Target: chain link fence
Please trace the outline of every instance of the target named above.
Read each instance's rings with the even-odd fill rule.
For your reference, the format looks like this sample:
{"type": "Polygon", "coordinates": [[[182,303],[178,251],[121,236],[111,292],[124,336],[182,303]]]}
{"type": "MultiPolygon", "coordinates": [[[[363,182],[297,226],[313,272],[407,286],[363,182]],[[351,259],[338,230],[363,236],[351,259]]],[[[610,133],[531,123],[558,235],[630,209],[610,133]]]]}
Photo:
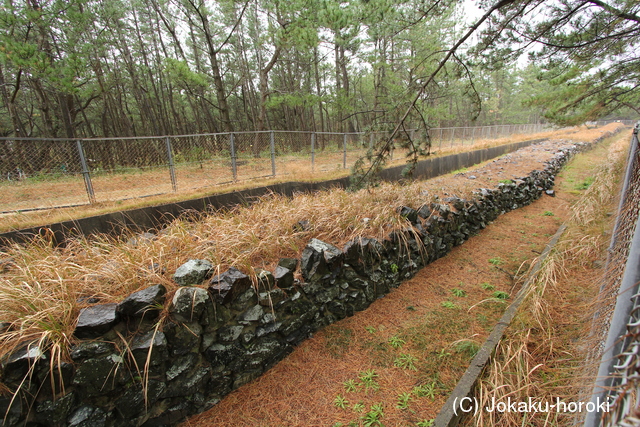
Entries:
{"type": "Polygon", "coordinates": [[[588,412],[585,421],[585,426],[640,426],[640,294],[638,285],[640,281],[640,227],[638,227],[640,216],[640,148],[638,142],[639,124],[634,128],[618,214],[610,245],[604,282],[601,288],[603,299],[594,323],[594,335],[601,340],[600,347],[594,349],[594,353],[600,362],[596,382],[591,400],[596,411],[588,412]]]}
{"type": "MultiPolygon", "coordinates": [[[[374,145],[387,137],[387,133],[333,133],[278,131],[263,131],[153,137],[70,139],[0,138],[0,190],[1,196],[0,213],[4,214],[16,212],[121,200],[187,191],[253,179],[293,176],[299,179],[339,170],[348,169],[374,145]]],[[[432,151],[444,151],[476,142],[519,134],[528,134],[544,131],[544,126],[540,124],[434,128],[429,130],[432,151]]],[[[424,132],[412,130],[399,136],[398,140],[410,138],[418,143],[425,140],[424,132]]],[[[392,155],[399,159],[406,154],[406,150],[396,149],[392,155]]]]}

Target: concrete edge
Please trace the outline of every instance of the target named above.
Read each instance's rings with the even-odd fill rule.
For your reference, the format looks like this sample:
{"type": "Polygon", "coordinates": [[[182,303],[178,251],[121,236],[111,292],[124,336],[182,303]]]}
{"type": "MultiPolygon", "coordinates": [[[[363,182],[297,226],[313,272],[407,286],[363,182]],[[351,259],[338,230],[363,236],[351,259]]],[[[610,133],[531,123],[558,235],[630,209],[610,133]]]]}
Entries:
{"type": "Polygon", "coordinates": [[[465,409],[475,405],[467,402],[463,399],[469,397],[485,367],[490,360],[498,344],[517,313],[519,308],[526,297],[543,263],[568,226],[563,223],[547,245],[529,273],[525,282],[515,298],[496,325],[487,339],[471,362],[469,367],[460,380],[435,419],[434,427],[456,427],[465,413],[462,409],[463,404],[467,403],[465,409]]]}

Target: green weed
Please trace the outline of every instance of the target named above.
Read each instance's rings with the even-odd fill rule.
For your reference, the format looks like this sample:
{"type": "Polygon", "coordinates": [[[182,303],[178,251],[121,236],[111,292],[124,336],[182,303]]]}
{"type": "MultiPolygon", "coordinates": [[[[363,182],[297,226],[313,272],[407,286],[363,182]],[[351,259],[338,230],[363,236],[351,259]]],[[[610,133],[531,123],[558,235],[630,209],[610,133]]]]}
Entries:
{"type": "Polygon", "coordinates": [[[380,420],[384,415],[384,408],[382,403],[378,403],[371,406],[370,411],[365,414],[362,418],[363,424],[366,427],[383,426],[380,420]]]}
{"type": "Polygon", "coordinates": [[[343,384],[344,387],[347,392],[356,392],[358,388],[358,386],[357,382],[353,379],[346,380],[343,384]]]}
{"type": "Polygon", "coordinates": [[[434,381],[428,384],[424,384],[413,388],[412,393],[417,397],[428,397],[433,400],[435,397],[437,383],[438,382],[434,381]]]}
{"type": "Polygon", "coordinates": [[[403,353],[394,360],[394,365],[403,369],[417,370],[415,363],[417,362],[417,358],[412,355],[403,353]]]}
{"type": "Polygon", "coordinates": [[[400,409],[405,410],[409,408],[409,405],[412,399],[411,393],[405,392],[404,392],[398,395],[398,402],[396,406],[400,409]]]}
{"type": "Polygon", "coordinates": [[[401,348],[406,342],[402,339],[401,338],[396,336],[392,336],[389,340],[389,344],[395,349],[401,348]]]}
{"type": "Polygon", "coordinates": [[[367,391],[370,389],[375,391],[379,390],[379,385],[376,380],[378,374],[373,370],[371,369],[366,371],[359,374],[360,383],[365,389],[367,391]]]}
{"type": "Polygon", "coordinates": [[[461,289],[457,288],[453,288],[452,291],[453,295],[457,297],[464,297],[467,295],[465,291],[461,289]]]}
{"type": "Polygon", "coordinates": [[[334,400],[334,405],[339,408],[342,409],[346,409],[346,407],[348,404],[348,400],[342,396],[340,395],[338,395],[334,400]]]}
{"type": "Polygon", "coordinates": [[[495,289],[495,286],[491,284],[487,283],[489,282],[485,282],[481,284],[482,289],[486,290],[491,291],[495,289]]]}
{"type": "Polygon", "coordinates": [[[507,292],[503,291],[496,291],[493,293],[493,297],[501,300],[505,300],[509,298],[509,294],[507,292]]]}
{"type": "Polygon", "coordinates": [[[470,358],[474,357],[480,348],[479,344],[473,341],[469,340],[462,340],[455,343],[454,348],[456,352],[462,354],[466,355],[470,358]]]}

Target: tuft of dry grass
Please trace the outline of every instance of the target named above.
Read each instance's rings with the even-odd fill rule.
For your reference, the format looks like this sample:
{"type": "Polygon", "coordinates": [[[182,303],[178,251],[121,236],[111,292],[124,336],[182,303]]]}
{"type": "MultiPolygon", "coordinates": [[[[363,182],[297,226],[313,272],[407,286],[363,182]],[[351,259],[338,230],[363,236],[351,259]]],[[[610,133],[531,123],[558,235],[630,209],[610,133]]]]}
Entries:
{"type": "MultiPolygon", "coordinates": [[[[572,206],[567,231],[549,255],[531,287],[518,315],[497,348],[491,365],[487,367],[476,391],[481,408],[503,401],[527,402],[530,397],[539,402],[554,404],[557,397],[566,402],[579,402],[584,396],[581,392],[592,383],[598,367],[588,361],[588,352],[594,343],[588,343],[589,329],[599,286],[597,277],[591,277],[596,282],[584,283],[586,269],[605,252],[607,241],[604,231],[611,226],[608,212],[614,208],[619,178],[623,170],[628,138],[619,138],[609,146],[607,156],[596,171],[593,183],[572,206]]],[[[474,421],[476,426],[551,425],[574,425],[576,414],[565,414],[551,410],[545,413],[491,412],[480,410],[474,421]]]]}

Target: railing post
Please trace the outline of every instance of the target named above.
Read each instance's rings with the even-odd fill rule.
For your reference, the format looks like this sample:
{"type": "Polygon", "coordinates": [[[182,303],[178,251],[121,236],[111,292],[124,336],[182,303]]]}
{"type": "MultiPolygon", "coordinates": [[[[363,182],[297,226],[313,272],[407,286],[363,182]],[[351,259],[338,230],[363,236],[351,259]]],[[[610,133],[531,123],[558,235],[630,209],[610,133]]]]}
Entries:
{"type": "Polygon", "coordinates": [[[82,173],[84,178],[85,188],[87,192],[90,204],[96,203],[95,195],[93,187],[88,166],[83,148],[82,142],[79,138],[76,142],[77,148],[81,163],[82,169],[82,173]]]}
{"type": "Polygon", "coordinates": [[[271,156],[272,172],[272,176],[275,177],[276,175],[275,151],[274,133],[273,129],[270,132],[270,144],[271,156]]]}
{"type": "Polygon", "coordinates": [[[230,146],[231,161],[232,171],[233,181],[237,181],[237,165],[235,148],[234,139],[234,135],[235,134],[231,133],[229,134],[230,146]]]}
{"type": "Polygon", "coordinates": [[[315,152],[316,138],[316,134],[314,131],[311,135],[311,159],[312,173],[314,172],[315,160],[315,152]]]}
{"type": "Polygon", "coordinates": [[[347,135],[345,132],[343,135],[343,169],[346,169],[347,159],[347,135]]]}
{"type": "Polygon", "coordinates": [[[172,186],[173,192],[177,192],[177,183],[176,178],[174,161],[172,152],[172,148],[169,136],[165,137],[165,142],[169,164],[170,178],[172,186]]]}

